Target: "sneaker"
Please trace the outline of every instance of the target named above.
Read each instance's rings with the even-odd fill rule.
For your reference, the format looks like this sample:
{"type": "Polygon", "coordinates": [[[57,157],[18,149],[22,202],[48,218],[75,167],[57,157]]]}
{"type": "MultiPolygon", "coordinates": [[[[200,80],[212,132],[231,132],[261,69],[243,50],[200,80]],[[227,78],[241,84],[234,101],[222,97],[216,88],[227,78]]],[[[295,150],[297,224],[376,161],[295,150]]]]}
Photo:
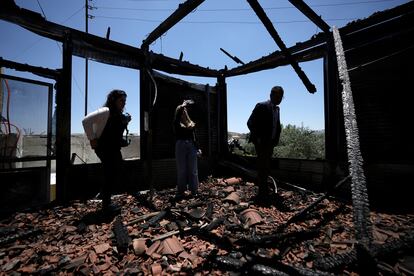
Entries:
{"type": "Polygon", "coordinates": [[[103,212],[106,213],[113,214],[117,214],[121,212],[121,207],[118,205],[114,203],[112,203],[108,205],[104,205],[102,209],[103,212]]]}
{"type": "Polygon", "coordinates": [[[274,205],[276,199],[274,194],[270,191],[266,192],[268,193],[260,193],[260,192],[255,196],[252,197],[251,200],[252,201],[256,204],[260,206],[267,207],[271,207],[269,206],[274,205]]]}
{"type": "Polygon", "coordinates": [[[178,193],[174,196],[174,200],[177,201],[183,200],[185,198],[185,194],[183,193],[178,193]]]}

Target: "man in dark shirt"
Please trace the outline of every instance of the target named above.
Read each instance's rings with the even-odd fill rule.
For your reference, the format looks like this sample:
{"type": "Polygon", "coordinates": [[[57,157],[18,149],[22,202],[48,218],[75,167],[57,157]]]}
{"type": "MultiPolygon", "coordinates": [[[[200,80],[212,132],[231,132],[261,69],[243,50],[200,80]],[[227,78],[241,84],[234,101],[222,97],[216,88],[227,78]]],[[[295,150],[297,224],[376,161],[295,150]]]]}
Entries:
{"type": "Polygon", "coordinates": [[[267,200],[272,192],[267,183],[269,172],[270,174],[270,162],[273,154],[273,150],[279,141],[281,130],[279,105],[282,101],[284,92],[283,88],[279,86],[276,86],[271,89],[270,100],[263,102],[257,104],[248,120],[247,124],[250,131],[250,142],[254,143],[257,156],[257,166],[258,174],[257,183],[259,190],[256,200],[267,200]]]}

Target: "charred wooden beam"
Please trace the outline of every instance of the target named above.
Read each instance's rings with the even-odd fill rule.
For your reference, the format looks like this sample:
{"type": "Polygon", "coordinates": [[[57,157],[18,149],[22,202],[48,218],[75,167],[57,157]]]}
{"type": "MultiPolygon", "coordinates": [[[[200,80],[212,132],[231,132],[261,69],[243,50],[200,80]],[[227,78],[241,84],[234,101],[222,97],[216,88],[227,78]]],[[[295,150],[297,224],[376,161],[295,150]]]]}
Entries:
{"type": "Polygon", "coordinates": [[[59,71],[47,68],[41,67],[33,66],[26,64],[19,63],[8,60],[6,60],[0,57],[0,67],[4,67],[24,72],[30,72],[43,77],[47,78],[58,79],[60,75],[59,71]]]}
{"type": "Polygon", "coordinates": [[[297,221],[307,214],[313,209],[322,201],[332,194],[332,192],[339,188],[340,187],[350,179],[350,176],[348,176],[346,177],[336,184],[332,191],[329,191],[327,192],[312,203],[305,208],[294,215],[285,223],[288,224],[297,221]]]}
{"type": "Polygon", "coordinates": [[[398,6],[392,9],[386,10],[382,12],[378,12],[363,20],[354,21],[348,24],[340,29],[342,35],[346,35],[351,34],[356,31],[360,31],[368,27],[374,26],[379,23],[387,21],[393,18],[399,17],[405,14],[414,12],[414,1],[409,1],[406,3],[398,6]]]}
{"type": "Polygon", "coordinates": [[[190,13],[202,3],[205,1],[203,0],[187,0],[187,1],[179,5],[178,9],[174,12],[154,30],[153,30],[143,42],[142,44],[142,48],[148,48],[151,43],[153,42],[167,31],[176,24],[182,19],[190,13]]]}
{"type": "Polygon", "coordinates": [[[220,217],[218,218],[212,219],[214,220],[210,222],[203,230],[208,232],[216,228],[222,224],[223,224],[226,218],[224,217],[220,217]]]}
{"type": "Polygon", "coordinates": [[[62,68],[61,78],[57,81],[56,106],[56,123],[57,121],[56,130],[56,199],[60,202],[64,202],[68,200],[67,188],[69,184],[69,177],[68,177],[70,165],[71,153],[70,144],[71,146],[71,81],[73,45],[70,34],[67,34],[63,43],[62,68]]]}
{"type": "Polygon", "coordinates": [[[273,259],[269,260],[265,260],[264,258],[252,258],[248,261],[243,261],[239,259],[229,256],[216,256],[210,258],[218,268],[222,269],[240,272],[247,272],[248,275],[272,275],[276,276],[299,275],[315,276],[324,275],[331,275],[327,273],[322,271],[308,269],[303,267],[295,266],[291,266],[283,263],[279,261],[273,259]]]}
{"type": "MultiPolygon", "coordinates": [[[[414,247],[414,231],[410,230],[412,231],[407,231],[406,235],[403,236],[399,239],[393,239],[384,244],[374,244],[371,248],[371,252],[373,257],[380,260],[385,259],[391,256],[397,256],[408,250],[412,250],[414,247]]],[[[357,249],[354,248],[350,251],[346,253],[333,255],[324,257],[315,261],[314,264],[316,268],[326,271],[336,271],[346,266],[352,266],[356,265],[358,258],[357,249]]]]}
{"type": "Polygon", "coordinates": [[[271,257],[271,258],[259,256],[258,254],[253,254],[253,256],[249,256],[252,258],[250,262],[255,263],[266,268],[275,268],[280,271],[289,275],[295,275],[318,276],[327,276],[332,274],[325,272],[319,270],[311,269],[299,266],[294,266],[286,264],[279,260],[279,257],[271,257]]]}
{"type": "Polygon", "coordinates": [[[239,64],[244,64],[242,65],[246,64],[237,57],[238,56],[233,56],[225,50],[222,48],[220,48],[220,50],[234,61],[239,64]]]}
{"type": "MultiPolygon", "coordinates": [[[[266,70],[275,68],[281,66],[289,65],[290,63],[288,59],[284,53],[280,51],[277,51],[273,53],[263,57],[257,60],[249,62],[244,65],[231,69],[226,72],[226,77],[235,76],[266,70]]],[[[304,50],[303,49],[304,45],[294,46],[288,49],[292,52],[292,58],[297,62],[303,62],[315,60],[321,58],[325,55],[326,49],[325,44],[315,42],[316,46],[310,46],[304,50]]],[[[305,43],[306,45],[310,45],[310,43],[305,43]]]]}
{"type": "Polygon", "coordinates": [[[247,0],[250,5],[264,25],[276,43],[282,51],[297,74],[302,81],[309,92],[312,93],[316,92],[316,88],[310,81],[306,75],[302,70],[298,64],[291,55],[291,54],[277,32],[272,23],[261,6],[257,0],[247,0]]]}
{"type": "Polygon", "coordinates": [[[351,189],[352,191],[353,213],[353,218],[355,226],[357,240],[363,247],[364,245],[368,253],[372,240],[372,225],[370,219],[369,201],[365,175],[363,165],[363,158],[360,150],[359,135],[355,111],[354,102],[352,95],[351,85],[344,51],[340,34],[338,29],[334,27],[333,30],[338,67],[338,72],[343,88],[341,92],[342,96],[342,101],[344,116],[344,124],[346,135],[347,149],[350,175],[352,179],[351,189]]]}
{"type": "Polygon", "coordinates": [[[217,121],[218,127],[218,138],[219,140],[218,145],[218,149],[219,155],[224,156],[228,153],[227,140],[228,142],[228,127],[227,120],[228,122],[227,105],[227,87],[225,75],[226,70],[223,70],[221,75],[217,78],[217,82],[216,86],[218,94],[217,101],[218,117],[217,115],[218,123],[217,121]]]}
{"type": "Polygon", "coordinates": [[[298,242],[312,238],[316,236],[320,235],[321,228],[333,219],[337,217],[336,216],[344,211],[344,207],[342,205],[333,211],[323,214],[323,217],[318,223],[306,230],[300,231],[283,233],[283,232],[289,224],[284,224],[279,226],[273,234],[263,235],[258,235],[251,237],[246,237],[241,239],[236,242],[241,245],[242,245],[246,248],[257,248],[258,246],[265,247],[274,247],[285,248],[294,244],[298,242]]]}
{"type": "Polygon", "coordinates": [[[319,16],[302,0],[290,0],[288,1],[292,4],[306,16],[317,26],[326,33],[330,33],[330,28],[328,24],[319,16]]]}
{"type": "MultiPolygon", "coordinates": [[[[403,14],[413,12],[414,8],[414,2],[410,2],[389,10],[375,14],[366,19],[353,22],[340,29],[341,33],[346,41],[349,37],[353,37],[354,32],[359,32],[377,25],[378,23],[385,22],[393,18],[399,17],[403,14]]],[[[287,49],[293,55],[298,62],[320,58],[324,56],[326,52],[326,41],[327,39],[324,33],[320,33],[305,42],[298,43],[298,44],[287,49]],[[305,57],[308,58],[301,58],[300,52],[305,50],[310,54],[305,57]],[[314,54],[311,54],[314,50],[314,54]]],[[[289,64],[286,60],[283,52],[277,51],[257,60],[249,62],[244,65],[233,68],[227,71],[227,77],[251,73],[263,70],[270,69],[283,65],[289,64]]]]}
{"type": "Polygon", "coordinates": [[[122,221],[120,216],[118,216],[115,221],[113,225],[113,229],[112,230],[115,236],[116,243],[115,241],[115,243],[119,253],[126,253],[128,249],[128,247],[131,241],[129,237],[127,228],[124,225],[122,221]]]}
{"type": "MultiPolygon", "coordinates": [[[[251,181],[255,181],[257,178],[257,172],[253,170],[251,170],[241,165],[236,161],[233,162],[228,160],[220,160],[218,164],[225,167],[235,171],[241,175],[245,178],[251,181]]],[[[314,194],[312,191],[304,189],[304,188],[285,182],[278,180],[277,182],[281,187],[298,192],[302,194],[304,193],[309,194],[314,194]]],[[[272,185],[274,183],[268,182],[272,185]]]]}
{"type": "Polygon", "coordinates": [[[128,222],[127,225],[128,226],[132,225],[137,224],[137,223],[150,218],[155,216],[156,215],[160,213],[161,212],[150,212],[152,213],[145,214],[133,220],[128,222]]]}
{"type": "Polygon", "coordinates": [[[141,227],[145,228],[152,227],[156,226],[160,220],[164,218],[170,211],[168,210],[163,210],[158,213],[158,214],[154,216],[150,219],[149,219],[147,223],[143,224],[141,227]]]}
{"type": "MultiPolygon", "coordinates": [[[[144,53],[141,49],[87,33],[48,21],[38,13],[13,5],[9,5],[4,1],[0,1],[0,19],[20,26],[28,30],[41,36],[49,38],[56,41],[63,42],[67,33],[71,35],[73,55],[91,60],[108,64],[136,69],[141,69],[144,63],[144,53]]],[[[211,69],[185,62],[162,55],[150,52],[151,65],[153,69],[164,71],[170,73],[196,76],[207,77],[216,77],[219,75],[218,70],[211,69]]]]}
{"type": "Polygon", "coordinates": [[[243,238],[237,241],[237,244],[243,245],[248,248],[267,247],[285,247],[296,243],[300,241],[308,240],[317,236],[320,234],[320,229],[312,229],[310,230],[305,230],[293,232],[283,233],[278,233],[251,237],[243,238]]]}
{"type": "Polygon", "coordinates": [[[5,245],[13,242],[17,240],[25,239],[31,237],[41,234],[43,232],[39,229],[33,229],[29,230],[21,232],[14,234],[8,235],[0,238],[0,246],[4,246],[5,245]]]}
{"type": "Polygon", "coordinates": [[[213,77],[217,77],[221,74],[218,70],[207,68],[194,64],[190,63],[186,61],[182,61],[169,57],[165,56],[161,54],[157,54],[150,52],[151,65],[153,69],[155,69],[174,74],[190,75],[194,76],[213,77]]]}

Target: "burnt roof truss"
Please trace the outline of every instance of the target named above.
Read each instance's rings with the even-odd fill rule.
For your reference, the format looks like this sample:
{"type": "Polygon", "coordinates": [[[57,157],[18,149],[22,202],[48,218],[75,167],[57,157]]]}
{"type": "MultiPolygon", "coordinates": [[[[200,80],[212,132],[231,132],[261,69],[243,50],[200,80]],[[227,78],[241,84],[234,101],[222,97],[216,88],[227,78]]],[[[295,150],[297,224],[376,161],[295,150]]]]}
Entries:
{"type": "Polygon", "coordinates": [[[310,81],[306,75],[293,57],[289,51],[270,20],[266,14],[264,10],[258,2],[257,0],[247,0],[247,1],[266,28],[269,33],[288,60],[291,65],[302,81],[309,92],[312,93],[316,92],[316,88],[310,81]]]}
{"type": "Polygon", "coordinates": [[[153,30],[143,42],[141,48],[143,49],[148,48],[151,43],[152,43],[187,15],[190,13],[202,3],[205,1],[203,0],[187,0],[186,2],[179,5],[178,9],[171,14],[167,19],[160,24],[157,28],[153,30]]]}

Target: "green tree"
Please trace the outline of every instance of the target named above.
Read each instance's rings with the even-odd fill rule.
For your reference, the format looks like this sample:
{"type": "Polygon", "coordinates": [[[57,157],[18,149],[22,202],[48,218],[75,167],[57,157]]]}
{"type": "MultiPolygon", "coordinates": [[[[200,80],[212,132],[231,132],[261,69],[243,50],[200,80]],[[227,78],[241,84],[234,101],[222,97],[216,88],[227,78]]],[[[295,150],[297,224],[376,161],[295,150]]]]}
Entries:
{"type": "Polygon", "coordinates": [[[290,124],[285,127],[282,127],[282,131],[279,143],[277,147],[275,147],[273,155],[274,157],[285,158],[308,159],[320,159],[324,158],[324,132],[320,131],[315,131],[303,126],[299,127],[290,124]]]}
{"type": "MultiPolygon", "coordinates": [[[[300,127],[288,124],[286,127],[282,125],[282,130],[280,140],[278,146],[274,148],[273,157],[299,159],[321,159],[325,158],[325,138],[324,131],[315,131],[303,126],[300,127]]],[[[246,134],[247,139],[241,144],[248,154],[256,155],[253,143],[246,143],[250,134],[246,134]]]]}

